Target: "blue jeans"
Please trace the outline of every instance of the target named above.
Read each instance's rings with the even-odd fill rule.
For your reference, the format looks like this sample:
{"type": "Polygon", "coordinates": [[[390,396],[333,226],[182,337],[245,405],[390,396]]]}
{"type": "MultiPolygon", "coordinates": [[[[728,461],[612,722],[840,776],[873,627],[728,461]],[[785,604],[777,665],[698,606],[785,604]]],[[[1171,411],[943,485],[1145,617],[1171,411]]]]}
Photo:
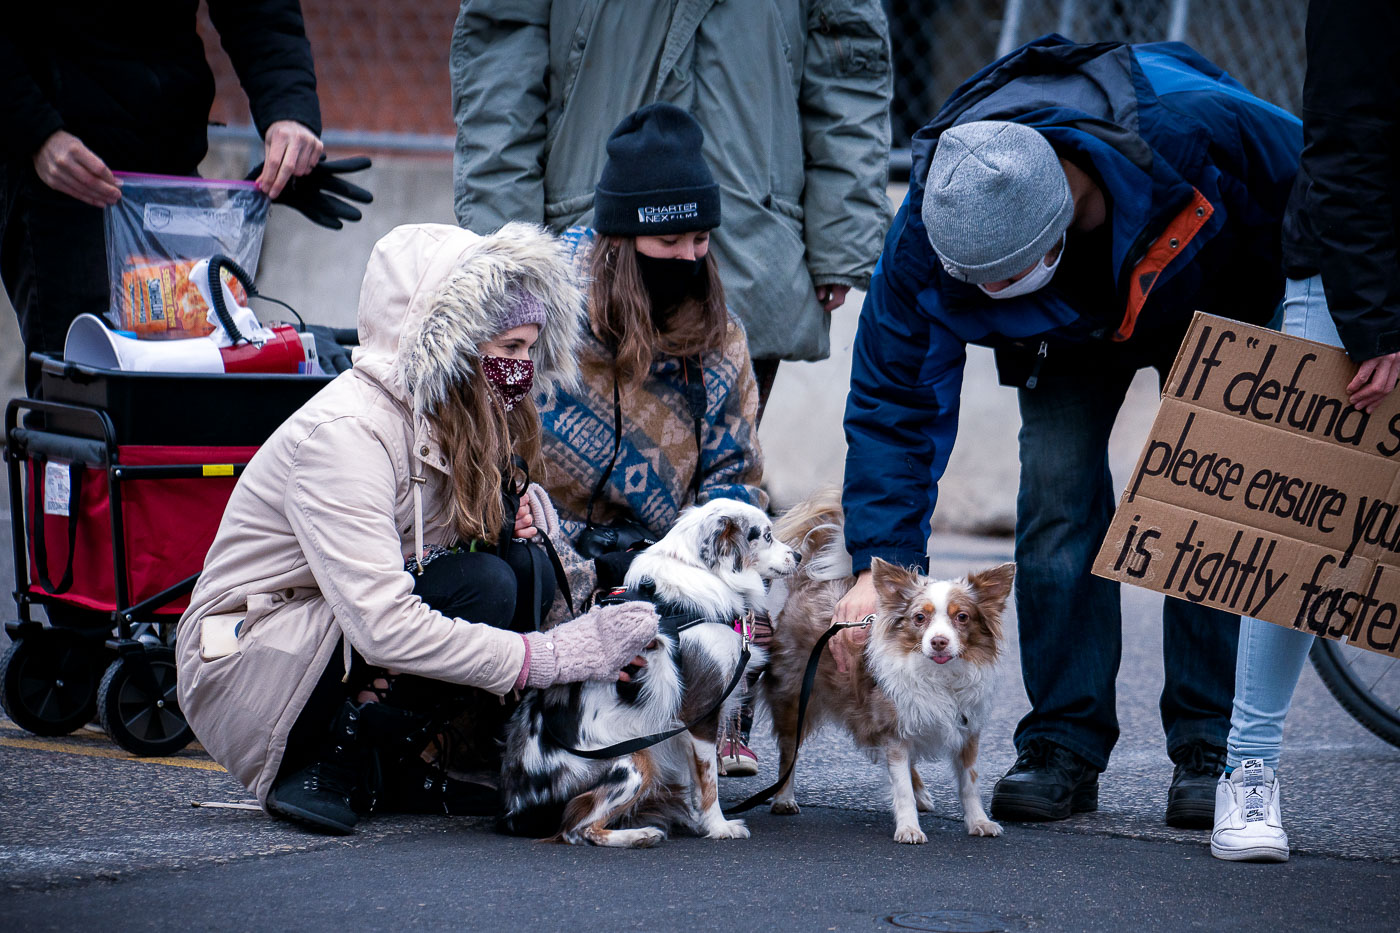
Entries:
{"type": "MultiPolygon", "coordinates": [[[[1246,617],[1241,622],[1236,671],[1237,688],[1227,746],[1227,766],[1236,767],[1243,758],[1261,757],[1268,768],[1278,768],[1284,723],[1296,684],[1315,637],[1309,633],[1246,617]]],[[[1283,305],[1283,332],[1336,346],[1342,345],[1329,311],[1320,275],[1304,280],[1288,280],[1283,305]]]]}
{"type": "MultiPolygon", "coordinates": [[[[1116,505],[1107,452],[1110,431],[1139,364],[1108,348],[1082,365],[1070,365],[1044,377],[1036,389],[1018,391],[1022,424],[1019,438],[1021,474],[1017,506],[1015,590],[1023,677],[1032,709],[1018,725],[1014,739],[1019,751],[1033,738],[1060,744],[1102,770],[1119,735],[1115,690],[1122,640],[1119,584],[1090,574],[1091,565],[1110,523],[1116,505]]],[[[1159,704],[1169,752],[1174,758],[1191,742],[1203,742],[1223,748],[1228,732],[1238,634],[1237,616],[1167,597],[1163,609],[1164,687],[1159,704]]]]}

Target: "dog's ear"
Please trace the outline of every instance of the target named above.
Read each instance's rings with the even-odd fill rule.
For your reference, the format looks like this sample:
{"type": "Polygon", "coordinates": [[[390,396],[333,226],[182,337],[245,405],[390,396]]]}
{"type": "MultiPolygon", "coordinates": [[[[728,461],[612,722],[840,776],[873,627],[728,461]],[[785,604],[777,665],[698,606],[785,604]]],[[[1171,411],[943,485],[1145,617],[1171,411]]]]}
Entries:
{"type": "Polygon", "coordinates": [[[729,515],[717,515],[707,524],[706,547],[702,549],[702,561],[714,571],[731,570],[737,572],[742,570],[747,543],[747,529],[740,521],[729,515]]]}
{"type": "Polygon", "coordinates": [[[917,593],[921,578],[920,574],[916,571],[895,565],[876,557],[872,559],[871,565],[872,581],[876,590],[878,602],[882,610],[889,609],[899,612],[903,605],[917,593]]]}
{"type": "Polygon", "coordinates": [[[1011,592],[1015,570],[1015,562],[1007,562],[991,569],[969,575],[967,579],[974,592],[981,608],[999,613],[1002,611],[1011,592]]]}

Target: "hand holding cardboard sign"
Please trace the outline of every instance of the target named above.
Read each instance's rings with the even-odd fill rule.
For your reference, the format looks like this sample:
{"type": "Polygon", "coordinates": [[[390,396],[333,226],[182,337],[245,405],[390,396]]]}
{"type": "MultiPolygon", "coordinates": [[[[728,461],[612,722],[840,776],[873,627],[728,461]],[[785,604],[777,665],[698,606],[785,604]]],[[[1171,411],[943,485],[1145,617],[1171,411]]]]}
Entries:
{"type": "Polygon", "coordinates": [[[1347,386],[1351,405],[1368,413],[1373,412],[1378,404],[1395,388],[1400,372],[1400,351],[1370,359],[1361,364],[1356,375],[1347,386]]]}

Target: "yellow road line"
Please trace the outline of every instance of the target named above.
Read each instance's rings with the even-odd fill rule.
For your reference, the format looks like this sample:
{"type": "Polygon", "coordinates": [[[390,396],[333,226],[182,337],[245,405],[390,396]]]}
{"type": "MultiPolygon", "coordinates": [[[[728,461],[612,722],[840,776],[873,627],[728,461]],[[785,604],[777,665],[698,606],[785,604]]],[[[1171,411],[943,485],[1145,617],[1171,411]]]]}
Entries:
{"type": "MultiPolygon", "coordinates": [[[[106,746],[112,742],[105,732],[95,725],[90,724],[79,728],[67,736],[63,737],[62,741],[86,743],[101,743],[106,746]]],[[[6,730],[20,733],[27,737],[29,733],[6,718],[0,717],[0,730],[6,730]]],[[[204,753],[206,749],[197,741],[191,741],[185,748],[190,751],[204,753]]]]}
{"type": "Polygon", "coordinates": [[[153,764],[191,768],[209,771],[225,772],[224,768],[213,761],[187,758],[165,757],[137,757],[123,750],[82,745],[74,742],[0,737],[0,746],[23,748],[44,751],[68,753],[91,757],[105,758],[153,764]]]}

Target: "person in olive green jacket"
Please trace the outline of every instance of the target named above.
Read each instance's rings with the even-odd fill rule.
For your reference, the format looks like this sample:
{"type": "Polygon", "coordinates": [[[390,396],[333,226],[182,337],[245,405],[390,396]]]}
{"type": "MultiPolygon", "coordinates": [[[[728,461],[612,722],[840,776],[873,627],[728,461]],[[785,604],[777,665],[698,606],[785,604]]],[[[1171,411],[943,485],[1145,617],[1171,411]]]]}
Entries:
{"type": "Polygon", "coordinates": [[[487,234],[511,219],[543,222],[556,231],[592,222],[593,190],[603,168],[606,136],[623,117],[649,102],[666,101],[689,111],[706,131],[703,152],[721,188],[727,235],[713,244],[727,296],[745,328],[764,401],[780,360],[818,360],[829,355],[829,313],[841,304],[850,288],[865,288],[891,217],[886,192],[891,82],[888,30],[880,0],[675,0],[647,3],[606,0],[463,0],[452,40],[450,60],[457,135],[454,171],[455,212],[461,226],[487,234]]]}

